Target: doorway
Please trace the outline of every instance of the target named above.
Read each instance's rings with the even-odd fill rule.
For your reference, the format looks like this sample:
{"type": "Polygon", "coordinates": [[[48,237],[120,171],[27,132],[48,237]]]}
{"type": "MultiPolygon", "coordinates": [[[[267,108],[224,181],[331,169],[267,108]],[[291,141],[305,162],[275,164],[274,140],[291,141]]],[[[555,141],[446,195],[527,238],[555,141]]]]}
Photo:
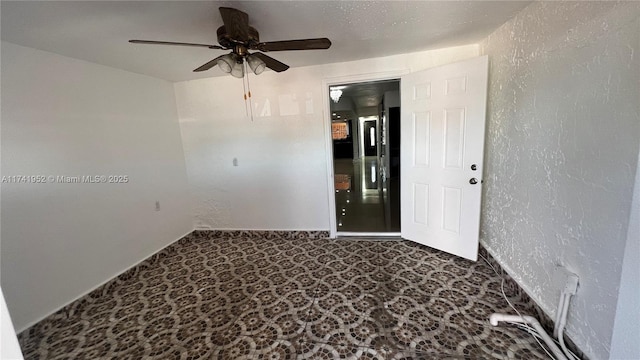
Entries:
{"type": "MultiPolygon", "coordinates": [[[[375,121],[378,138],[375,161],[372,165],[364,161],[360,163],[360,181],[354,182],[352,177],[339,173],[338,159],[333,158],[333,140],[330,132],[326,136],[329,195],[336,191],[337,196],[329,196],[330,236],[334,238],[339,235],[376,236],[387,235],[396,236],[474,261],[477,259],[482,188],[484,132],[486,109],[488,74],[488,56],[481,56],[413,72],[402,71],[381,74],[373,82],[368,74],[323,81],[324,88],[330,90],[325,93],[325,109],[329,109],[332,102],[339,104],[341,95],[350,85],[382,82],[399,78],[401,83],[398,105],[402,103],[402,110],[392,110],[389,103],[377,102],[378,114],[369,119],[353,115],[349,118],[353,128],[351,134],[354,160],[364,156],[364,133],[356,127],[362,121],[375,121]],[[344,232],[344,222],[339,221],[349,215],[349,208],[338,206],[340,193],[348,194],[357,186],[361,186],[359,197],[363,203],[380,201],[380,197],[374,198],[375,191],[383,194],[382,199],[391,209],[392,197],[383,196],[392,192],[389,179],[394,161],[391,148],[394,142],[389,120],[396,111],[401,113],[398,166],[400,195],[399,202],[400,233],[378,232],[367,228],[353,232],[344,232]],[[368,175],[373,175],[367,185],[368,175]]],[[[342,119],[335,110],[327,120],[326,127],[331,130],[332,122],[342,119]]],[[[351,204],[353,194],[344,198],[344,203],[351,204]]],[[[369,217],[368,225],[376,221],[369,217]]],[[[346,130],[348,126],[337,126],[346,130]]],[[[392,218],[385,213],[386,219],[392,218]]],[[[354,168],[354,177],[358,170],[354,168]]]]}
{"type": "Polygon", "coordinates": [[[400,231],[400,79],[385,80],[331,85],[329,91],[331,122],[333,173],[335,193],[335,219],[337,235],[399,235],[400,231]]]}

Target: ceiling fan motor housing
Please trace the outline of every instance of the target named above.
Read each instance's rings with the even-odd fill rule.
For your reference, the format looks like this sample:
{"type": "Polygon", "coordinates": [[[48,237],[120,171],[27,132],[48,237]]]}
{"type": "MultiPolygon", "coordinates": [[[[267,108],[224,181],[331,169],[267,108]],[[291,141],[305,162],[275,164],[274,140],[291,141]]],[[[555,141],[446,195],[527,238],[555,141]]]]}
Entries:
{"type": "Polygon", "coordinates": [[[233,49],[238,45],[242,45],[246,48],[251,48],[259,43],[259,35],[258,31],[254,28],[250,26],[248,28],[248,41],[243,41],[232,39],[227,32],[225,26],[220,26],[217,30],[217,35],[218,41],[220,45],[226,48],[233,49]]]}

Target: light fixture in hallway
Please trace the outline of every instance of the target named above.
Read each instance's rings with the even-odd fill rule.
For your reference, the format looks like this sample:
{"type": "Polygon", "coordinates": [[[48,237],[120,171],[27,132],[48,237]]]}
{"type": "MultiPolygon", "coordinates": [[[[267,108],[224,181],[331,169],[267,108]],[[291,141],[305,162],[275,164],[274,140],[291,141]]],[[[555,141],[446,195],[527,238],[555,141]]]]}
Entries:
{"type": "Polygon", "coordinates": [[[342,90],[347,87],[345,86],[337,86],[333,87],[330,87],[330,96],[334,103],[338,103],[343,93],[343,91],[342,90]]]}

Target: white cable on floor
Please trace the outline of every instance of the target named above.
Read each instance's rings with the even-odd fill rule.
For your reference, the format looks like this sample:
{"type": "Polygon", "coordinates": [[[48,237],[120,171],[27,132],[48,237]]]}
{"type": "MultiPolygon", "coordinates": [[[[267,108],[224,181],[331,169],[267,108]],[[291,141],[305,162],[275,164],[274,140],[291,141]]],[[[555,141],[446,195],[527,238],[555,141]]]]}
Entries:
{"type": "MultiPolygon", "coordinates": [[[[540,338],[550,347],[553,352],[554,348],[562,352],[556,354],[560,359],[573,360],[579,360],[579,358],[571,351],[567,348],[564,342],[563,333],[566,322],[568,308],[572,294],[563,290],[560,298],[558,310],[556,314],[556,321],[554,324],[554,335],[558,340],[552,339],[540,325],[540,329],[544,334],[540,333],[537,328],[533,328],[526,323],[516,323],[522,326],[518,326],[518,327],[534,336],[535,340],[552,359],[556,360],[537,339],[540,338]],[[554,344],[559,344],[561,349],[559,349],[554,344]]],[[[523,317],[508,299],[504,290],[504,277],[502,277],[501,288],[502,295],[511,308],[520,316],[521,321],[526,321],[524,315],[523,317]]],[[[501,276],[485,257],[479,254],[478,254],[496,274],[496,275],[501,276]]],[[[528,317],[534,320],[537,322],[535,318],[528,317]]]]}
{"type": "MultiPolygon", "coordinates": [[[[498,272],[490,263],[486,258],[479,254],[478,254],[496,274],[501,277],[501,292],[504,298],[508,304],[518,315],[524,322],[524,318],[522,315],[509,300],[506,295],[504,289],[504,277],[499,274],[498,272]]],[[[556,358],[550,354],[547,350],[538,339],[535,335],[534,338],[538,344],[545,352],[551,359],[556,360],[556,358]]],[[[537,332],[538,329],[532,328],[532,330],[537,332]]],[[[540,334],[540,339],[544,337],[540,334]]],[[[545,331],[545,335],[547,335],[545,331]]]]}
{"type": "MultiPolygon", "coordinates": [[[[490,316],[490,321],[491,325],[496,326],[501,322],[522,322],[532,326],[538,333],[554,355],[556,359],[561,360],[568,360],[561,349],[557,347],[550,336],[546,332],[536,318],[529,316],[503,314],[495,313],[490,316]]],[[[537,342],[537,338],[534,335],[534,337],[537,342]]]]}
{"type": "MultiPolygon", "coordinates": [[[[521,329],[538,338],[541,338],[539,334],[532,327],[528,325],[523,323],[507,322],[508,323],[517,327],[521,329]]],[[[578,359],[577,355],[570,350],[567,349],[570,354],[571,358],[578,359]]],[[[561,345],[560,344],[558,340],[554,339],[552,340],[559,346],[561,345]]],[[[549,353],[548,353],[545,348],[545,351],[548,355],[552,357],[549,353]]]]}
{"type": "MultiPolygon", "coordinates": [[[[504,290],[504,278],[502,278],[501,285],[501,291],[504,298],[508,304],[520,317],[524,322],[525,316],[522,315],[508,299],[504,290]]],[[[541,348],[545,349],[545,351],[552,359],[556,359],[554,357],[550,355],[548,351],[545,348],[540,342],[537,337],[533,337],[541,348]]],[[[549,336],[545,332],[543,336],[543,334],[539,334],[542,339],[543,339],[546,344],[548,342],[544,336],[545,335],[549,336]]],[[[538,329],[534,327],[535,332],[539,332],[539,330],[538,329]]]]}
{"type": "Polygon", "coordinates": [[[510,322],[506,322],[509,324],[514,325],[524,331],[525,331],[534,337],[540,346],[544,351],[551,359],[556,360],[556,358],[537,340],[542,338],[535,328],[534,328],[530,326],[526,323],[510,322]]]}

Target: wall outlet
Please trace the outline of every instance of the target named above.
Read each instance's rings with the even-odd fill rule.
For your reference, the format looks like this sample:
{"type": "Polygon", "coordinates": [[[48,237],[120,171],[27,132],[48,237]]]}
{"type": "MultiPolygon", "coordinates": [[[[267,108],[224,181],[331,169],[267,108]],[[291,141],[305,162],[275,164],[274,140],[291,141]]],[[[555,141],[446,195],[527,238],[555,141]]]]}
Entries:
{"type": "Polygon", "coordinates": [[[575,295],[577,291],[579,282],[579,277],[575,274],[572,273],[568,276],[564,290],[564,292],[568,294],[575,295]]]}
{"type": "Polygon", "coordinates": [[[155,203],[155,211],[160,211],[160,203],[161,202],[157,201],[155,203]]]}
{"type": "Polygon", "coordinates": [[[577,291],[579,281],[579,277],[573,272],[561,264],[557,264],[552,278],[554,288],[560,292],[558,293],[566,292],[575,295],[577,291]]]}

